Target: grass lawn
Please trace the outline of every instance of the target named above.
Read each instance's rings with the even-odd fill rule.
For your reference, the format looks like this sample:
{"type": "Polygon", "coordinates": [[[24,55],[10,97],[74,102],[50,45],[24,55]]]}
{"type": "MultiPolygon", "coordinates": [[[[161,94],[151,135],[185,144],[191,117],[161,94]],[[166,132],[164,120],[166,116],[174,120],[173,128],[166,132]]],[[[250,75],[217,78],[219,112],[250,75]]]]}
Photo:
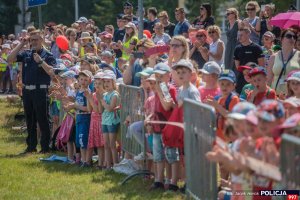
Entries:
{"type": "Polygon", "coordinates": [[[14,199],[12,200],[21,199],[23,200],[28,199],[81,199],[107,199],[111,200],[120,199],[180,199],[184,199],[184,196],[177,194],[172,194],[164,192],[148,192],[151,181],[138,177],[128,182],[124,185],[120,187],[119,183],[125,176],[111,172],[98,171],[95,169],[82,169],[77,166],[58,163],[43,163],[39,161],[39,157],[45,157],[51,155],[42,155],[36,154],[21,156],[17,155],[25,149],[25,140],[26,134],[19,131],[12,130],[11,127],[17,123],[12,120],[10,120],[18,110],[17,106],[9,106],[4,100],[0,100],[0,200],[14,199]]]}

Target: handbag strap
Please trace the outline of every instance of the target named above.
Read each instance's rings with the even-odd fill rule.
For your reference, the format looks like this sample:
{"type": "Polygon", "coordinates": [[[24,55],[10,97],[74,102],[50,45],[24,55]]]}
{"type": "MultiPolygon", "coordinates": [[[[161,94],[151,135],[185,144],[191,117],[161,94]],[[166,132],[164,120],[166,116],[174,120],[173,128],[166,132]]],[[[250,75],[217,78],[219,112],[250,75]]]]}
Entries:
{"type": "Polygon", "coordinates": [[[293,51],[290,55],[287,61],[285,63],[284,60],[282,50],[280,51],[281,53],[281,58],[283,67],[282,68],[276,83],[275,88],[275,92],[277,88],[277,87],[282,76],[286,69],[286,67],[289,62],[293,57],[296,52],[296,51],[293,50],[293,51]]]}

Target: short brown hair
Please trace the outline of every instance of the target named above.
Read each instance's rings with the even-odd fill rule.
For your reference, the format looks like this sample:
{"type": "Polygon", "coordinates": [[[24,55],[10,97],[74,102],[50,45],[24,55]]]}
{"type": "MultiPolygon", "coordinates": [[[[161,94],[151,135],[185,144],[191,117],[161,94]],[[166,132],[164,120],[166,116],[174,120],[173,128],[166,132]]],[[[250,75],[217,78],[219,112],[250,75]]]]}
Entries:
{"type": "Polygon", "coordinates": [[[185,13],[184,8],[177,8],[176,7],[175,12],[178,12],[185,13]]]}
{"type": "Polygon", "coordinates": [[[169,18],[168,13],[166,11],[162,11],[158,14],[158,18],[163,17],[169,18]]]}

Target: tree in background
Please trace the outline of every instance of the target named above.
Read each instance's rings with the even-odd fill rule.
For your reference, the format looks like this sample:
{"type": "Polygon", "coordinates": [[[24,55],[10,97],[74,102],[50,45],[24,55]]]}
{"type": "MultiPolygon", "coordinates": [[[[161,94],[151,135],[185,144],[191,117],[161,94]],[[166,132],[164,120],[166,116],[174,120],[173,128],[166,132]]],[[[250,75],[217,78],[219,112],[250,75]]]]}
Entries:
{"type": "Polygon", "coordinates": [[[16,1],[8,0],[0,0],[0,34],[5,34],[14,33],[14,25],[18,23],[18,19],[17,16],[20,11],[16,3],[16,1]]]}

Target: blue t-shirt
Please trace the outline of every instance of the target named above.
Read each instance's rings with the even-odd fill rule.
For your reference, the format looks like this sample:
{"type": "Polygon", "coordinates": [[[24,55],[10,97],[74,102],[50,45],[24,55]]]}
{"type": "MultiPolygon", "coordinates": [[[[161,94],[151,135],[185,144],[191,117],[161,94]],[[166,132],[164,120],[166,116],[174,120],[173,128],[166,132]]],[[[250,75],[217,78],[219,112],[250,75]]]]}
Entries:
{"type": "MultiPolygon", "coordinates": [[[[85,96],[84,97],[84,92],[79,90],[76,92],[75,101],[78,105],[85,106],[87,106],[87,100],[85,96]]],[[[76,113],[79,114],[85,112],[85,111],[80,110],[76,110],[76,113]]]]}
{"type": "Polygon", "coordinates": [[[190,24],[186,18],[183,22],[178,22],[175,27],[174,32],[174,36],[178,35],[182,35],[184,33],[188,33],[188,30],[190,26],[190,24]]]}
{"type": "Polygon", "coordinates": [[[132,81],[131,85],[139,87],[141,85],[141,81],[139,76],[138,78],[136,75],[137,73],[142,71],[143,69],[143,68],[140,64],[140,59],[137,59],[134,63],[132,73],[132,81]]]}

